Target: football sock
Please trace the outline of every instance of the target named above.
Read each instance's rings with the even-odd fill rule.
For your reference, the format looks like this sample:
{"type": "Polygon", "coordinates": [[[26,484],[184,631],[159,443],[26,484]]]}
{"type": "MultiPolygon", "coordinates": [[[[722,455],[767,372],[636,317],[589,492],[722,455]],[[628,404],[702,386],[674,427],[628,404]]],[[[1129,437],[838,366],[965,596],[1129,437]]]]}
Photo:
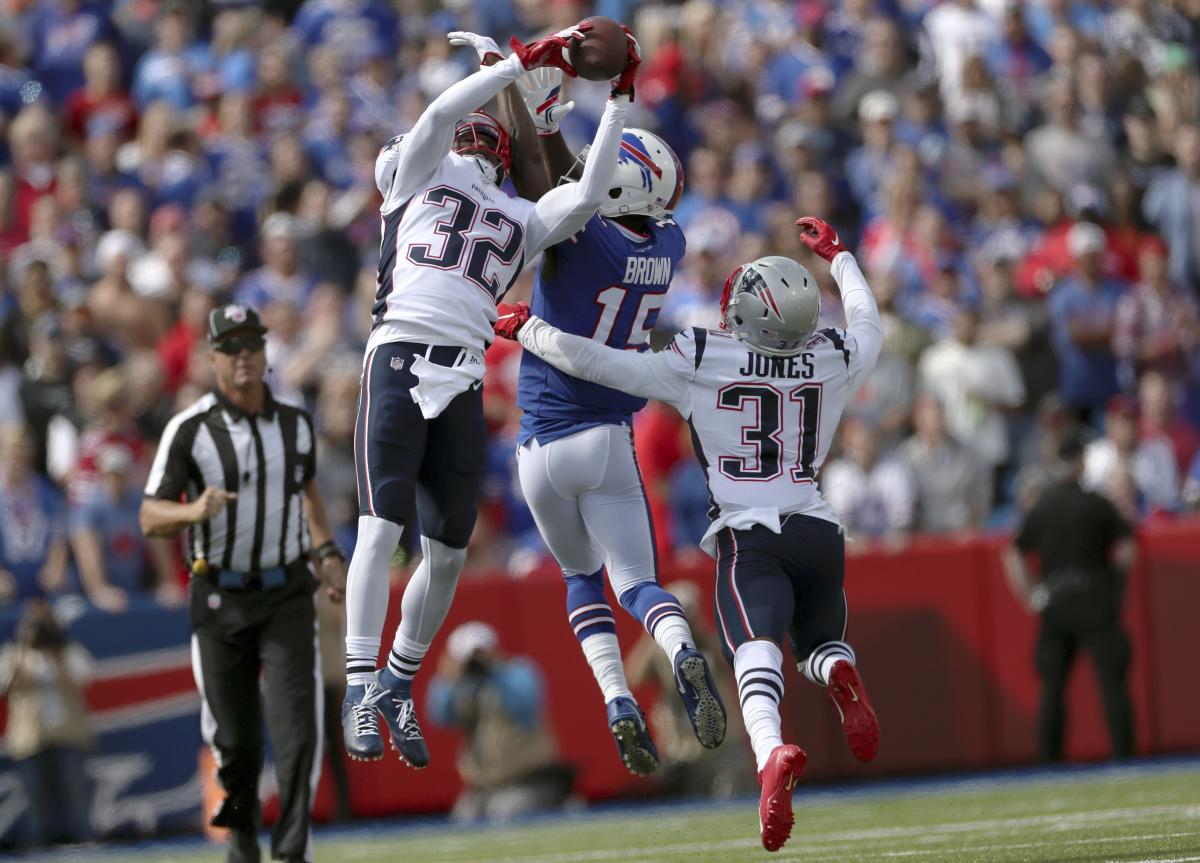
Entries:
{"type": "Polygon", "coordinates": [[[347,636],[346,641],[346,670],[347,684],[354,686],[360,685],[365,686],[370,684],[374,678],[380,645],[380,638],[353,637],[347,636]]]}
{"type": "Polygon", "coordinates": [[[784,680],[782,674],[782,654],[780,648],[772,642],[764,640],[752,640],[739,646],[734,653],[734,668],[743,718],[755,755],[758,772],[763,769],[772,751],[783,744],[779,707],[784,691],[784,680]]]}
{"type": "Polygon", "coordinates": [[[351,685],[366,685],[373,679],[386,615],[389,591],[388,567],[403,534],[403,526],[374,516],[359,516],[357,538],[354,554],[348,568],[345,602],[346,608],[346,660],[347,682],[351,685]]]}
{"type": "Polygon", "coordinates": [[[456,549],[422,535],[421,542],[423,558],[405,588],[401,603],[402,616],[385,669],[381,674],[381,682],[390,690],[404,697],[410,697],[411,683],[429,646],[445,618],[453,599],[459,575],[466,560],[466,548],[456,549]]]}
{"type": "Polygon", "coordinates": [[[673,660],[680,649],[694,646],[695,642],[681,606],[677,599],[654,582],[642,582],[627,589],[619,597],[621,605],[639,620],[665,653],[673,660]]]}
{"type": "Polygon", "coordinates": [[[612,610],[605,598],[603,584],[603,569],[589,575],[564,573],[567,590],[568,621],[580,643],[584,655],[601,689],[606,703],[619,696],[631,697],[624,673],[612,610]]]}
{"type": "Polygon", "coordinates": [[[618,640],[615,634],[599,633],[589,637],[581,642],[581,648],[602,692],[605,704],[620,696],[633,698],[624,673],[618,640]]]}
{"type": "Polygon", "coordinates": [[[403,697],[411,697],[411,687],[413,678],[419,669],[422,661],[429,648],[428,644],[423,645],[409,640],[398,629],[385,666],[380,675],[380,681],[384,687],[403,697]]]}
{"type": "Polygon", "coordinates": [[[799,670],[814,683],[823,686],[828,686],[828,673],[838,661],[847,661],[853,666],[856,661],[854,651],[848,644],[838,641],[824,643],[812,652],[805,662],[798,664],[799,670]]]}

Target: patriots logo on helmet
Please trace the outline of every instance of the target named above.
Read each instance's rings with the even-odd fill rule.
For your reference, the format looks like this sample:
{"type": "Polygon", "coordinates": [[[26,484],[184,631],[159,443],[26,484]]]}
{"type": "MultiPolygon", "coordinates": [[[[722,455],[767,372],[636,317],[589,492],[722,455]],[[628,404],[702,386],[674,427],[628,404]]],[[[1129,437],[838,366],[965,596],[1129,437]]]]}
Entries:
{"type": "Polygon", "coordinates": [[[774,296],[762,276],[755,269],[749,269],[744,277],[744,285],[743,290],[752,294],[762,301],[764,305],[781,324],[784,319],[774,296]]]}
{"type": "Polygon", "coordinates": [[[625,132],[622,137],[618,158],[618,162],[632,162],[638,168],[641,175],[643,188],[648,191],[652,191],[653,185],[651,174],[661,179],[662,175],[662,170],[655,162],[638,137],[625,132]]]}

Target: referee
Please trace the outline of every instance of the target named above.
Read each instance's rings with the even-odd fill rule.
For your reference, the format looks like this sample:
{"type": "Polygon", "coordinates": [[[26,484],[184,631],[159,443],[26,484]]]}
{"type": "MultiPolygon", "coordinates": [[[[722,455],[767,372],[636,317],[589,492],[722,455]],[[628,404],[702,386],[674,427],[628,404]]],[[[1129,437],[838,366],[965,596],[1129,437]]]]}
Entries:
{"type": "Polygon", "coordinates": [[[230,829],[229,863],[259,863],[257,786],[262,760],[262,700],[259,688],[260,670],[266,674],[265,712],[275,757],[281,812],[272,835],[272,857],[294,863],[310,860],[310,808],[320,768],[321,680],[316,642],[315,587],[310,551],[333,599],[340,600],[345,583],[345,564],[331,534],[316,481],[315,439],[311,417],[303,409],[275,401],[264,382],[266,329],[254,309],[232,304],[211,312],[207,335],[217,388],[172,418],[164,431],[148,482],[139,518],[147,536],[174,537],[186,530],[185,552],[192,574],[189,593],[193,666],[202,699],[202,734],[217,756],[218,778],[227,796],[210,823],[230,829]]]}

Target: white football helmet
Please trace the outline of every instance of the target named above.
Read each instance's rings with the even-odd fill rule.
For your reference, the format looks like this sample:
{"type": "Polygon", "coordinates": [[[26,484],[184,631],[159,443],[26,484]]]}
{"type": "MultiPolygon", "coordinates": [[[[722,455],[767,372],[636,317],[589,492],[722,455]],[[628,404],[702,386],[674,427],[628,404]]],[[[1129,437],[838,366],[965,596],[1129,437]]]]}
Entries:
{"type": "MultiPolygon", "coordinates": [[[[628,128],[623,132],[616,166],[608,194],[608,200],[599,207],[600,215],[610,218],[628,215],[642,215],[656,220],[671,216],[682,193],[684,184],[683,170],[677,156],[666,142],[657,135],[642,129],[628,128]]],[[[575,164],[563,180],[578,180],[590,149],[588,144],[579,152],[575,164]]]]}
{"type": "Polygon", "coordinates": [[[790,356],[798,353],[817,325],[820,312],[820,295],[816,280],[806,268],[792,259],[781,256],[764,256],[736,269],[726,281],[721,301],[721,326],[758,353],[774,356],[790,356]]]}

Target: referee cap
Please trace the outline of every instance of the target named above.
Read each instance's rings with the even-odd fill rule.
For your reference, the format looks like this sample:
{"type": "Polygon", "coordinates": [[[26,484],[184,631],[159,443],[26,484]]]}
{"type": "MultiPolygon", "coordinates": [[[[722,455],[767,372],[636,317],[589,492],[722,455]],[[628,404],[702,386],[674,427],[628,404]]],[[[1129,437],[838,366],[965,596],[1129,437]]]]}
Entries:
{"type": "Polygon", "coordinates": [[[229,304],[215,309],[210,313],[208,325],[208,340],[210,344],[218,341],[227,335],[236,331],[246,331],[259,334],[265,334],[268,330],[262,323],[260,316],[253,308],[243,304],[229,304]]]}

